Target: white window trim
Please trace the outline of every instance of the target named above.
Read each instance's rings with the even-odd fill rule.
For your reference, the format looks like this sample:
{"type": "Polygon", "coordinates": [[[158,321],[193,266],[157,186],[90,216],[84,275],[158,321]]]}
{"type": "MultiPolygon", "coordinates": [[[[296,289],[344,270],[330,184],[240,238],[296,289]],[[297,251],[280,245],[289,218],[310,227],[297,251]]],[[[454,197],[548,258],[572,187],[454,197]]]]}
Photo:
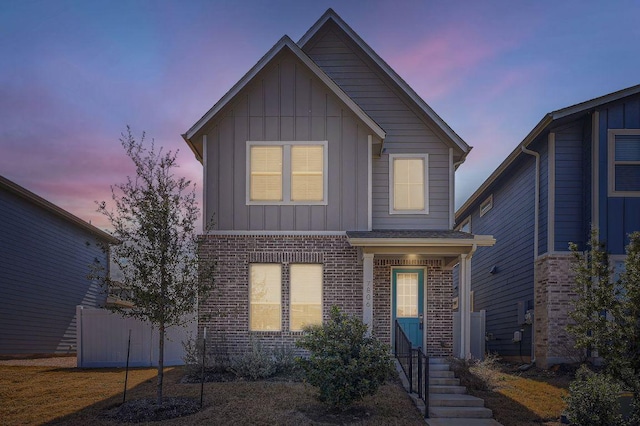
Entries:
{"type": "Polygon", "coordinates": [[[471,222],[471,215],[469,215],[454,229],[457,231],[465,232],[467,231],[462,231],[462,228],[466,225],[468,224],[469,226],[469,233],[472,233],[471,222]]]}
{"type": "Polygon", "coordinates": [[[484,200],[480,205],[479,212],[480,217],[482,217],[488,213],[493,207],[493,194],[492,194],[484,200]]]}
{"type": "Polygon", "coordinates": [[[429,184],[428,173],[429,169],[428,164],[428,154],[389,154],[389,215],[396,215],[400,214],[407,215],[417,215],[415,214],[425,215],[429,213],[429,200],[428,196],[429,192],[429,184]],[[419,158],[423,159],[424,171],[424,209],[418,210],[394,210],[394,160],[397,158],[419,158]]]}
{"type": "Polygon", "coordinates": [[[328,205],[328,141],[246,141],[245,178],[246,182],[245,189],[245,195],[246,205],[328,205]],[[297,145],[319,145],[323,146],[323,200],[319,201],[291,201],[291,147],[297,145]],[[250,199],[251,195],[251,160],[250,155],[251,147],[260,145],[265,146],[282,146],[283,150],[282,191],[282,200],[268,201],[250,199]]]}
{"type": "Polygon", "coordinates": [[[615,158],[615,143],[617,135],[640,135],[640,129],[609,129],[608,132],[608,197],[640,197],[640,191],[615,191],[615,167],[616,163],[615,158]]]}

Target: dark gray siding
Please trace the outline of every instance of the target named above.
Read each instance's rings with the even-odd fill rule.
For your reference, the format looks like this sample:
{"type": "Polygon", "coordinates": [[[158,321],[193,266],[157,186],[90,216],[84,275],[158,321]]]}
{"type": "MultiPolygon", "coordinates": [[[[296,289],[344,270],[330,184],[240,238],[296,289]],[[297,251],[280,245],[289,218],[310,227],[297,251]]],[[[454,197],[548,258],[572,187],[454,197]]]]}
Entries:
{"type": "Polygon", "coordinates": [[[214,215],[215,228],[221,230],[268,230],[319,231],[366,230],[368,226],[368,135],[372,133],[342,102],[289,51],[282,51],[272,62],[269,67],[257,75],[248,86],[239,93],[231,104],[220,113],[221,117],[207,129],[206,189],[207,215],[214,215]],[[328,141],[328,205],[246,205],[246,141],[297,141],[328,141]]]}
{"type": "Polygon", "coordinates": [[[548,252],[548,202],[549,186],[548,182],[549,160],[549,156],[547,140],[547,135],[539,138],[529,149],[538,152],[540,156],[540,175],[539,179],[540,191],[539,215],[538,244],[538,254],[541,255],[548,252]]]}
{"type": "Polygon", "coordinates": [[[493,334],[493,340],[487,341],[487,351],[494,352],[507,356],[519,356],[521,349],[524,356],[529,356],[531,349],[531,326],[524,326],[525,332],[522,346],[512,342],[513,333],[521,329],[518,319],[518,302],[522,301],[526,307],[533,308],[533,278],[534,192],[535,160],[533,156],[525,155],[511,165],[505,172],[500,180],[481,197],[473,208],[471,221],[473,233],[493,235],[496,239],[495,247],[480,247],[472,259],[472,291],[474,291],[474,311],[486,310],[486,332],[493,334]],[[479,216],[479,204],[491,194],[493,194],[493,208],[483,216],[479,216]],[[496,274],[489,273],[494,265],[497,269],[496,274]]]}
{"type": "Polygon", "coordinates": [[[640,197],[608,197],[607,187],[608,181],[608,158],[607,154],[608,140],[607,129],[640,129],[640,97],[636,96],[621,102],[611,104],[599,109],[600,122],[599,127],[599,172],[600,176],[599,187],[599,217],[600,238],[605,241],[609,250],[613,254],[625,254],[625,247],[628,243],[628,234],[640,230],[640,197]]]}
{"type": "Polygon", "coordinates": [[[579,120],[570,127],[557,131],[555,138],[555,228],[555,251],[568,251],[570,241],[582,246],[584,242],[585,218],[585,191],[589,191],[590,181],[585,179],[583,152],[584,148],[583,125],[579,120]]]}
{"type": "Polygon", "coordinates": [[[76,324],[75,319],[76,305],[100,306],[104,304],[105,297],[99,285],[88,280],[89,267],[96,259],[106,266],[107,262],[106,256],[98,246],[93,235],[44,209],[34,205],[22,198],[0,188],[0,354],[68,353],[76,350],[76,324]]]}
{"type": "Polygon", "coordinates": [[[387,134],[384,144],[386,153],[373,162],[373,229],[449,229],[449,176],[450,164],[448,147],[432,123],[427,123],[406,98],[399,93],[394,83],[335,25],[329,25],[303,47],[305,51],[360,107],[384,129],[387,134]],[[428,179],[429,187],[429,215],[389,215],[389,195],[388,154],[396,153],[429,153],[428,179]]]}

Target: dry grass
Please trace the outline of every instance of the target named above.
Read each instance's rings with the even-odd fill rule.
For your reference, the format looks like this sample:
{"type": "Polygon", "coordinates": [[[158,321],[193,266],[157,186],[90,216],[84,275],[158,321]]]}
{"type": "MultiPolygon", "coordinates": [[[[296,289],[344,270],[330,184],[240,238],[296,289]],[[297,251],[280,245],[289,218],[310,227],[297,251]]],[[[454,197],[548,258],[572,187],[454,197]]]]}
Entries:
{"type": "MultiPolygon", "coordinates": [[[[160,422],[164,425],[201,424],[221,424],[288,425],[311,424],[413,425],[424,424],[424,420],[400,385],[395,382],[386,384],[376,396],[367,398],[352,410],[338,415],[327,412],[314,398],[315,392],[313,388],[301,383],[279,382],[249,382],[240,381],[227,383],[205,383],[204,409],[192,416],[160,422]]],[[[47,367],[18,367],[0,366],[0,417],[3,425],[32,424],[111,425],[115,423],[103,417],[105,410],[121,403],[124,372],[120,369],[98,370],[54,369],[47,367]]],[[[127,400],[153,396],[155,391],[155,369],[137,369],[130,372],[127,400]]],[[[181,368],[168,369],[165,378],[165,396],[188,396],[199,398],[200,384],[180,384],[183,373],[181,368]]]]}
{"type": "Polygon", "coordinates": [[[560,417],[566,405],[562,399],[566,394],[572,376],[534,368],[522,373],[512,366],[497,363],[490,368],[481,368],[483,376],[488,382],[488,390],[476,390],[470,389],[470,393],[485,400],[485,405],[493,410],[494,418],[505,426],[545,425],[550,426],[560,425],[560,417]]]}

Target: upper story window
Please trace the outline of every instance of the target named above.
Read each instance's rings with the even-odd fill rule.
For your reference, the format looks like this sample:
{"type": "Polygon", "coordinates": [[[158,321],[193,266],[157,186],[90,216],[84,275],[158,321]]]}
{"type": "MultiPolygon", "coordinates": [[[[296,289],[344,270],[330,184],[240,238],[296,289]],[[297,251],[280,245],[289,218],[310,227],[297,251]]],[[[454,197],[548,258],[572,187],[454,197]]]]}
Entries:
{"type": "Polygon", "coordinates": [[[247,141],[247,204],[327,204],[327,171],[328,165],[326,141],[301,142],[265,142],[247,141]]]}
{"type": "Polygon", "coordinates": [[[608,185],[608,190],[609,196],[640,196],[640,129],[610,129],[608,133],[608,164],[609,168],[608,185]]]}
{"type": "Polygon", "coordinates": [[[480,208],[480,217],[484,216],[487,213],[492,209],[493,205],[493,195],[491,195],[481,203],[480,208]]]}
{"type": "Polygon", "coordinates": [[[389,154],[389,189],[390,197],[389,214],[428,214],[428,184],[427,180],[428,172],[428,154],[389,154]]]}

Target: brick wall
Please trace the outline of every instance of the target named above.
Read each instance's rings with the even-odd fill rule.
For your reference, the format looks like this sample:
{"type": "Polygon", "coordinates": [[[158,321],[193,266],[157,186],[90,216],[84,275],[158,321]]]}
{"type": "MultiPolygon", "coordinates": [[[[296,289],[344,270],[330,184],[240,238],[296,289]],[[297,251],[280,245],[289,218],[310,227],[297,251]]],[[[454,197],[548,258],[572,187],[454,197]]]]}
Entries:
{"type": "MultiPolygon", "coordinates": [[[[201,237],[199,255],[203,261],[215,261],[214,289],[208,298],[199,304],[199,334],[206,325],[208,335],[230,355],[240,353],[248,347],[250,337],[260,340],[267,347],[292,346],[301,332],[289,332],[289,263],[323,263],[323,318],[327,320],[330,307],[336,304],[346,313],[362,318],[362,303],[363,269],[361,256],[358,249],[350,246],[345,236],[228,236],[208,235],[201,237]],[[249,297],[249,263],[282,263],[282,313],[281,332],[250,332],[248,303],[249,297]]],[[[391,341],[391,266],[426,266],[426,280],[427,302],[425,320],[430,338],[426,349],[431,356],[446,356],[452,354],[452,319],[451,306],[452,278],[450,270],[445,270],[440,259],[415,260],[387,259],[375,257],[374,262],[374,313],[373,334],[387,344],[391,341]]]]}
{"type": "Polygon", "coordinates": [[[536,281],[534,290],[535,294],[535,349],[536,363],[544,369],[554,364],[576,361],[579,354],[573,347],[573,339],[565,328],[571,321],[568,313],[573,309],[573,305],[576,295],[573,289],[574,282],[571,267],[573,259],[571,254],[556,254],[541,257],[536,261],[535,268],[536,281]]]}

